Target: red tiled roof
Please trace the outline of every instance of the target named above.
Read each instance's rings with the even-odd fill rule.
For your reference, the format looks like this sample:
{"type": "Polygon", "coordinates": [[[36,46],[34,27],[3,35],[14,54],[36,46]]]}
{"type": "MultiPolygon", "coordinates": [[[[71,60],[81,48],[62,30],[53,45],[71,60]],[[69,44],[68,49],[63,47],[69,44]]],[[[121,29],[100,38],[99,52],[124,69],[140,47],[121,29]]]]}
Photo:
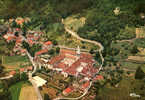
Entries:
{"type": "Polygon", "coordinates": [[[101,75],[97,75],[99,76],[96,76],[95,80],[103,80],[105,78],[101,75]]]}
{"type": "Polygon", "coordinates": [[[7,32],[7,34],[13,34],[15,32],[9,32],[11,31],[7,32]]]}
{"type": "Polygon", "coordinates": [[[7,39],[9,41],[13,39],[13,38],[9,36],[7,39]]]}
{"type": "Polygon", "coordinates": [[[69,87],[67,88],[62,92],[65,93],[67,94],[72,92],[73,90],[74,89],[69,87]]]}
{"type": "Polygon", "coordinates": [[[88,72],[88,68],[86,66],[84,69],[83,67],[82,73],[85,74],[88,72]]]}
{"type": "Polygon", "coordinates": [[[65,57],[68,58],[72,59],[76,59],[76,56],[72,55],[70,55],[66,54],[65,57]]]}
{"type": "Polygon", "coordinates": [[[55,63],[60,61],[60,60],[64,59],[65,56],[63,55],[59,55],[51,59],[49,63],[51,64],[55,64],[55,63]]]}
{"type": "Polygon", "coordinates": [[[85,76],[90,77],[94,75],[94,73],[95,73],[99,70],[95,68],[93,66],[94,61],[93,60],[93,56],[92,58],[91,54],[87,53],[81,53],[80,57],[81,55],[80,59],[79,59],[72,64],[71,66],[67,67],[67,65],[64,65],[66,64],[59,62],[66,57],[67,58],[75,59],[77,58],[73,55],[76,55],[76,51],[64,49],[60,49],[60,55],[59,55],[55,57],[50,60],[50,64],[51,64],[55,65],[53,66],[57,68],[62,68],[64,72],[65,72],[71,75],[76,75],[77,73],[77,69],[81,64],[82,62],[87,63],[87,66],[84,66],[82,71],[83,72],[79,73],[85,76]]]}
{"type": "Polygon", "coordinates": [[[76,75],[77,71],[76,70],[77,66],[78,68],[81,62],[79,61],[82,59],[80,59],[78,60],[71,65],[70,67],[65,70],[65,72],[66,72],[72,75],[76,75]]]}
{"type": "Polygon", "coordinates": [[[21,43],[22,42],[22,38],[18,37],[16,41],[16,43],[21,43]]]}
{"type": "Polygon", "coordinates": [[[42,49],[44,50],[41,50],[35,53],[36,57],[37,56],[44,53],[48,52],[48,50],[46,49],[42,49]]]}
{"type": "Polygon", "coordinates": [[[28,42],[33,45],[35,43],[30,39],[29,38],[28,42]]]}
{"type": "Polygon", "coordinates": [[[11,75],[15,75],[16,73],[16,71],[12,71],[8,73],[11,75]]]}
{"type": "Polygon", "coordinates": [[[25,49],[21,49],[21,53],[25,53],[27,51],[25,49]]]}
{"type": "Polygon", "coordinates": [[[60,49],[60,54],[67,54],[76,55],[76,51],[64,49],[60,49]]]}
{"type": "Polygon", "coordinates": [[[7,42],[8,41],[12,40],[16,38],[15,36],[10,36],[7,38],[7,42]]]}
{"type": "Polygon", "coordinates": [[[62,63],[60,63],[55,67],[64,69],[68,66],[67,65],[61,62],[62,63]]]}
{"type": "Polygon", "coordinates": [[[24,23],[24,19],[17,19],[15,20],[18,25],[20,25],[24,23]]]}
{"type": "Polygon", "coordinates": [[[27,70],[32,70],[33,68],[34,67],[31,66],[27,67],[27,70]]]}
{"type": "Polygon", "coordinates": [[[51,45],[53,43],[50,41],[48,41],[43,44],[47,45],[51,45]]]}
{"type": "Polygon", "coordinates": [[[93,58],[91,54],[87,53],[81,53],[80,57],[82,58],[91,59],[93,58]]]}
{"type": "Polygon", "coordinates": [[[18,69],[21,71],[19,72],[24,72],[26,70],[23,68],[18,69]]]}
{"type": "Polygon", "coordinates": [[[82,88],[85,89],[90,85],[90,81],[88,81],[82,85],[82,88]]]}

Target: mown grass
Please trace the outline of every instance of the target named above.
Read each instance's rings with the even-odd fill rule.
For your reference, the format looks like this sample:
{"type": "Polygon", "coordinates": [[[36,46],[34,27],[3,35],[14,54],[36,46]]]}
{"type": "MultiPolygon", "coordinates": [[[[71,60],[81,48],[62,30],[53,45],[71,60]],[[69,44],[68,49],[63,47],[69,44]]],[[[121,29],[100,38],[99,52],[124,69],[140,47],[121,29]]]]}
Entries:
{"type": "Polygon", "coordinates": [[[27,62],[28,60],[26,56],[4,56],[4,64],[6,64],[18,62],[27,62]]]}
{"type": "Polygon", "coordinates": [[[29,61],[29,59],[25,56],[3,56],[3,60],[2,64],[4,65],[6,71],[18,69],[20,66],[20,65],[25,63],[29,61]]]}
{"type": "Polygon", "coordinates": [[[20,82],[19,82],[13,85],[9,88],[9,90],[12,96],[12,100],[19,100],[20,92],[23,84],[26,84],[24,83],[26,82],[22,81],[20,82]]]}

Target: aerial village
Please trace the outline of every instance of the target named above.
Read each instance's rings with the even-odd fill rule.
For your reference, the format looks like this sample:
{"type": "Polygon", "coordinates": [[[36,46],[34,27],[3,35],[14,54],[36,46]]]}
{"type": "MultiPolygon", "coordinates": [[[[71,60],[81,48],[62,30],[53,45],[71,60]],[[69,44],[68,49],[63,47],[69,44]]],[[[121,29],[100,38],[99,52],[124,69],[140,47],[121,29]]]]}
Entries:
{"type": "MultiPolygon", "coordinates": [[[[25,37],[22,35],[22,31],[21,28],[12,28],[9,26],[7,33],[2,37],[5,38],[7,42],[10,42],[15,41],[15,45],[13,49],[13,52],[17,55],[25,56],[25,55],[29,54],[27,50],[21,45],[23,45],[23,41],[26,41],[29,45],[30,47],[34,45],[34,44],[38,44],[42,45],[40,50],[35,53],[34,57],[30,57],[30,62],[35,63],[30,66],[24,68],[20,68],[19,71],[22,73],[27,73],[31,78],[37,87],[40,91],[40,94],[47,93],[49,94],[51,99],[57,98],[61,98],[65,97],[72,98],[83,97],[88,91],[92,84],[92,82],[99,81],[104,79],[103,76],[97,74],[100,66],[98,62],[94,60],[93,56],[88,52],[82,52],[79,46],[75,48],[71,49],[61,48],[60,49],[58,54],[54,56],[49,55],[48,52],[50,49],[55,47],[52,42],[53,41],[42,41],[41,37],[43,34],[43,32],[38,31],[28,31],[28,32],[25,37]],[[33,71],[35,75],[32,75],[33,71]],[[31,73],[31,77],[29,74],[31,73]]],[[[18,25],[22,25],[25,21],[27,22],[31,20],[28,18],[18,18],[16,19],[10,19],[9,22],[10,23],[15,20],[18,25]]],[[[96,97],[93,95],[88,96],[90,97],[85,97],[81,100],[90,100],[96,97]],[[87,99],[84,98],[89,98],[87,99]]],[[[14,69],[13,71],[9,72],[9,74],[11,77],[17,73],[14,69]]]]}
{"type": "Polygon", "coordinates": [[[0,100],[145,100],[145,27],[145,0],[91,0],[0,0],[0,100]]]}

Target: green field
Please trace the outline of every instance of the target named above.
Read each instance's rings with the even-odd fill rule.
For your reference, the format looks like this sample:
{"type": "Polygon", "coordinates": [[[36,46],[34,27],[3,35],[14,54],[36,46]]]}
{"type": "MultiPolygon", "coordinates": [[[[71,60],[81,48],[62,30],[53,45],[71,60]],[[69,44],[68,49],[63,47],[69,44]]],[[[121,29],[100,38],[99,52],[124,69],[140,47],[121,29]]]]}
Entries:
{"type": "Polygon", "coordinates": [[[18,62],[27,62],[28,60],[26,56],[4,56],[3,59],[4,59],[3,63],[6,64],[12,64],[18,62]]]}
{"type": "Polygon", "coordinates": [[[25,56],[4,56],[0,58],[4,59],[2,61],[2,63],[5,67],[6,72],[7,71],[11,70],[15,70],[19,68],[20,66],[21,65],[29,61],[29,59],[25,56]]]}
{"type": "MultiPolygon", "coordinates": [[[[99,95],[97,96],[101,99],[99,100],[138,100],[137,98],[133,98],[128,95],[133,91],[131,91],[132,89],[132,81],[135,81],[133,82],[138,83],[138,81],[130,79],[123,79],[119,84],[119,86],[117,88],[109,86],[109,85],[106,86],[99,91],[99,95]]],[[[138,99],[140,100],[144,100],[145,99],[138,99]]]]}
{"type": "Polygon", "coordinates": [[[9,88],[9,92],[10,91],[12,96],[12,100],[19,100],[20,93],[22,85],[26,83],[23,81],[21,82],[19,82],[13,85],[9,88]]]}

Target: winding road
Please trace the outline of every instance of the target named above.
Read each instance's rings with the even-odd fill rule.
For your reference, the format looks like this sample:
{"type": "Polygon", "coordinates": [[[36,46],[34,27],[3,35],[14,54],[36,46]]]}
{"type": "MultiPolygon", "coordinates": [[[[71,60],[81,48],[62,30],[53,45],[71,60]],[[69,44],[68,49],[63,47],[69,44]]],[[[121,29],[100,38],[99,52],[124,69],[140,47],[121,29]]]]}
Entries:
{"type": "MultiPolygon", "coordinates": [[[[33,82],[32,76],[36,71],[37,70],[37,66],[33,59],[33,58],[27,50],[26,49],[26,53],[34,68],[33,70],[29,75],[29,80],[32,84],[36,92],[37,96],[37,100],[43,100],[42,96],[39,90],[39,89],[34,81],[33,82]]],[[[22,31],[21,33],[21,37],[22,37],[24,41],[28,43],[27,39],[22,35],[22,31]]]]}
{"type": "Polygon", "coordinates": [[[65,31],[72,35],[73,37],[77,38],[77,39],[82,41],[91,43],[96,45],[100,47],[101,48],[97,51],[103,51],[104,48],[101,43],[100,43],[96,41],[85,39],[80,37],[76,32],[72,31],[65,26],[63,27],[65,27],[65,31]]]}
{"type": "Polygon", "coordinates": [[[75,32],[69,29],[65,26],[63,27],[65,27],[65,31],[72,35],[73,37],[77,38],[77,39],[82,41],[91,43],[96,45],[100,47],[99,50],[96,51],[98,51],[102,61],[102,63],[99,69],[97,75],[99,73],[102,68],[104,61],[104,59],[101,52],[105,49],[104,48],[102,44],[96,41],[86,39],[82,38],[75,32]]]}
{"type": "MultiPolygon", "coordinates": [[[[100,47],[99,48],[97,51],[99,52],[102,62],[98,71],[94,77],[96,77],[97,74],[101,71],[104,61],[104,59],[101,52],[105,49],[104,48],[100,42],[99,44],[99,42],[86,39],[82,38],[75,32],[74,32],[66,27],[65,25],[64,27],[66,32],[72,35],[73,37],[77,38],[77,39],[82,41],[91,43],[96,45],[100,47]]],[[[43,99],[40,93],[39,89],[36,85],[36,84],[32,79],[32,74],[34,74],[36,72],[37,66],[34,61],[33,58],[33,56],[32,58],[28,51],[26,51],[27,55],[31,62],[34,67],[34,69],[31,74],[31,78],[30,76],[29,79],[35,89],[35,90],[37,94],[38,100],[43,100],[43,99]]],[[[92,84],[92,81],[90,81],[90,85],[89,86],[84,92],[81,96],[75,98],[71,98],[59,97],[52,100],[59,100],[63,99],[72,100],[76,100],[81,98],[86,95],[92,84]]],[[[21,36],[25,42],[28,42],[26,38],[22,35],[22,32],[20,32],[21,34],[21,36]]]]}
{"type": "MultiPolygon", "coordinates": [[[[98,51],[101,58],[102,62],[98,71],[95,75],[94,77],[96,77],[96,76],[102,69],[104,61],[104,59],[101,52],[105,49],[104,48],[102,44],[96,41],[94,41],[82,38],[75,32],[69,29],[64,25],[64,28],[67,33],[71,34],[71,35],[79,40],[86,42],[88,42],[96,45],[100,47],[99,50],[96,51],[98,51]]],[[[63,97],[59,97],[52,100],[62,100],[60,99],[67,100],[77,100],[81,98],[86,95],[92,84],[92,81],[91,81],[89,86],[84,92],[81,96],[74,98],[69,98],[65,97],[67,98],[63,97]]],[[[62,23],[63,25],[63,21],[62,19],[62,23]]]]}

